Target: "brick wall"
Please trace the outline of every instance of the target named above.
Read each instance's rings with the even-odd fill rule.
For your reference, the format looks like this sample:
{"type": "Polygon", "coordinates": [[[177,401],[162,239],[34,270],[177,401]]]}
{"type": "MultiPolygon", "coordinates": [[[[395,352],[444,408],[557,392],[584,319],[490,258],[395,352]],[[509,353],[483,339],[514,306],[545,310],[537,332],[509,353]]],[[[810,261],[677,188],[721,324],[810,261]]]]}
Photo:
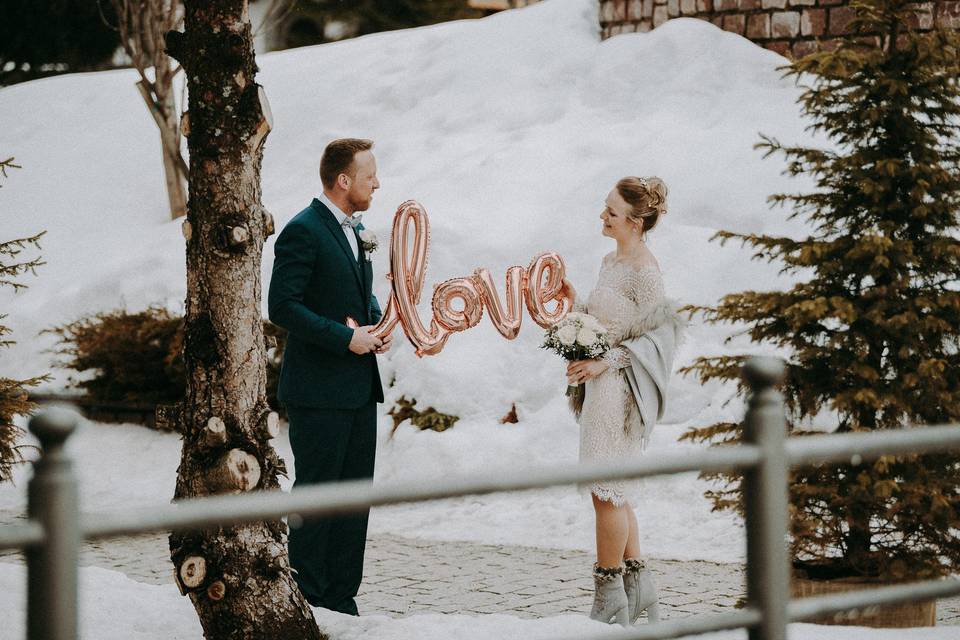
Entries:
{"type": "MultiPolygon", "coordinates": [[[[822,47],[831,47],[836,37],[848,33],[853,10],[847,6],[847,0],[600,0],[600,23],[603,39],[624,32],[646,32],[674,17],[689,17],[707,20],[725,30],[739,34],[767,48],[791,57],[799,57],[822,47]]],[[[960,28],[960,0],[930,0],[917,3],[918,11],[914,26],[921,30],[929,29],[936,22],[955,28],[960,28]]]]}

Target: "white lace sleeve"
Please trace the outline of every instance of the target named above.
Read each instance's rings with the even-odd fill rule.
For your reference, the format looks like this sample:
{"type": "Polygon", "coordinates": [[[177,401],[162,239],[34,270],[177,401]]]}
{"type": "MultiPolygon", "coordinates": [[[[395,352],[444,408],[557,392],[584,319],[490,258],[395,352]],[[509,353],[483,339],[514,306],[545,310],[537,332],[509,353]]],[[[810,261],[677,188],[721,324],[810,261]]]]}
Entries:
{"type": "Polygon", "coordinates": [[[602,356],[601,360],[607,364],[610,369],[615,370],[624,368],[630,365],[630,358],[629,351],[624,347],[615,347],[610,349],[602,356]]]}

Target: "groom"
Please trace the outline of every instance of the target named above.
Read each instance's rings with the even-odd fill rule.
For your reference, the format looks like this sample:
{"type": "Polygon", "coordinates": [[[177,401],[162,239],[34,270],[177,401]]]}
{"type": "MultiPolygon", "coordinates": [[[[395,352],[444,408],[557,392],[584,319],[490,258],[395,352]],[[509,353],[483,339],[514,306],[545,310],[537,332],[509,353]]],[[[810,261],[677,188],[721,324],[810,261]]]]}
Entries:
{"type": "MultiPolygon", "coordinates": [[[[372,290],[372,269],[359,234],[359,211],[368,210],[374,191],[379,187],[371,140],[339,139],[328,144],[319,163],[323,192],[286,225],[275,242],[275,257],[268,297],[269,320],[288,330],[277,395],[287,410],[297,486],[354,479],[368,479],[373,477],[376,437],[376,404],[384,399],[375,355],[384,353],[390,348],[390,337],[381,340],[369,333],[382,314],[372,290]],[[347,316],[362,325],[355,329],[346,325],[347,316]]],[[[310,604],[358,616],[355,599],[362,577],[368,515],[367,511],[360,514],[309,521],[289,533],[289,554],[296,581],[310,604]]]]}

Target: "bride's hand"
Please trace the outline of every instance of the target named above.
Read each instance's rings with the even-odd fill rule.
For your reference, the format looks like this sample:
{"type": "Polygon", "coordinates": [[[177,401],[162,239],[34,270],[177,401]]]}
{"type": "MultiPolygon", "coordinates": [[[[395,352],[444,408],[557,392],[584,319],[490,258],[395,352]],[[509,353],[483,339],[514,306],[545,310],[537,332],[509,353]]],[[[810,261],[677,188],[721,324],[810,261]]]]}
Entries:
{"type": "Polygon", "coordinates": [[[576,301],[576,293],[575,289],[568,279],[564,278],[562,282],[562,286],[560,291],[564,296],[569,298],[572,301],[576,301]]]}
{"type": "Polygon", "coordinates": [[[583,360],[573,361],[568,364],[567,371],[568,384],[573,385],[577,385],[597,377],[603,373],[608,369],[608,364],[602,360],[598,359],[592,359],[588,360],[583,360]]]}

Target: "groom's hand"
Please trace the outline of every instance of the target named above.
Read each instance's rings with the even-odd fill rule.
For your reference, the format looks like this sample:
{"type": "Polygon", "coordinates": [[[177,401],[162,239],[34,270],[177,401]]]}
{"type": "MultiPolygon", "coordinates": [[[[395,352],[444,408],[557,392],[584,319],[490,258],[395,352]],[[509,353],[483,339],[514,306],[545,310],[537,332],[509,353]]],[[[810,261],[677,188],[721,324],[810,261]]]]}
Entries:
{"type": "Polygon", "coordinates": [[[384,354],[388,352],[392,344],[392,335],[387,335],[383,340],[380,347],[376,349],[375,353],[378,355],[384,354]]]}
{"type": "Polygon", "coordinates": [[[380,348],[383,343],[380,339],[370,334],[373,326],[362,326],[354,329],[353,335],[349,344],[349,350],[355,354],[362,355],[375,351],[380,348]]]}

